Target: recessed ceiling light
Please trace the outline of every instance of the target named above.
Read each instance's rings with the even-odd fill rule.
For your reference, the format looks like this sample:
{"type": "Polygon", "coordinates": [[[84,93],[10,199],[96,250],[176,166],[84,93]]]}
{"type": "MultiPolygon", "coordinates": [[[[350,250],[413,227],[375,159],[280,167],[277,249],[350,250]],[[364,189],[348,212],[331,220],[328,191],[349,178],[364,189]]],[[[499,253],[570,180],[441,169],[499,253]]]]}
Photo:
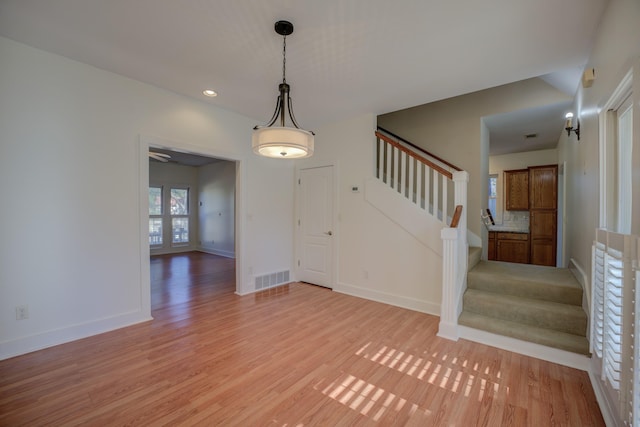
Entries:
{"type": "Polygon", "coordinates": [[[207,89],[203,91],[203,94],[208,97],[216,97],[217,95],[217,94],[214,90],[208,89],[207,89]]]}

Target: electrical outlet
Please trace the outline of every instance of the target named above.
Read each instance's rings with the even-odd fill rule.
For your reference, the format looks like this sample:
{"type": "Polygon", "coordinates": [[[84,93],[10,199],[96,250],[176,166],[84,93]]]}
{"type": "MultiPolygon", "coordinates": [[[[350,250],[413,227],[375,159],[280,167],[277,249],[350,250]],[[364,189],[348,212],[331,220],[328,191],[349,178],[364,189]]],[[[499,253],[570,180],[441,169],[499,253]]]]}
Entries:
{"type": "Polygon", "coordinates": [[[23,305],[21,306],[16,306],[15,311],[16,309],[16,320],[21,320],[28,319],[29,315],[28,311],[28,307],[27,305],[23,305]]]}

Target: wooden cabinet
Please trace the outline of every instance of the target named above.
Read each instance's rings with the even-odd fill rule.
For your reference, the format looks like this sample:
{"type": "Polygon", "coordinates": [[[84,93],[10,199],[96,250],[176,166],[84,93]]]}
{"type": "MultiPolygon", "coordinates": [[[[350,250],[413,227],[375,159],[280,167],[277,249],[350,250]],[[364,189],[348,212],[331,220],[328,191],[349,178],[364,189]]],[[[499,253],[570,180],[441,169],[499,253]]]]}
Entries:
{"type": "Polygon", "coordinates": [[[491,260],[552,266],[556,266],[557,242],[558,165],[547,165],[543,166],[533,166],[526,169],[510,170],[504,171],[505,199],[505,210],[529,211],[530,222],[529,226],[530,234],[520,233],[490,231],[488,241],[488,259],[491,260]]]}
{"type": "Polygon", "coordinates": [[[557,173],[558,169],[557,165],[551,165],[547,166],[538,166],[529,168],[529,209],[557,209],[557,173]]]}
{"type": "Polygon", "coordinates": [[[523,169],[521,170],[514,170],[504,171],[505,189],[505,210],[518,210],[523,211],[529,209],[529,169],[523,169]]]}
{"type": "Polygon", "coordinates": [[[557,238],[557,165],[544,166],[530,167],[529,172],[530,194],[529,198],[530,208],[530,247],[531,263],[537,265],[556,266],[557,238]]]}
{"type": "Polygon", "coordinates": [[[556,258],[557,210],[531,210],[530,215],[531,247],[531,263],[537,265],[556,266],[556,258]]]}
{"type": "Polygon", "coordinates": [[[489,242],[488,255],[488,259],[499,261],[519,263],[529,263],[529,251],[530,247],[529,240],[529,235],[526,233],[504,232],[497,232],[491,231],[489,234],[488,244],[489,242]]]}
{"type": "Polygon", "coordinates": [[[496,232],[490,231],[488,234],[488,260],[496,260],[496,232]]]}
{"type": "Polygon", "coordinates": [[[525,233],[514,233],[498,232],[496,238],[496,257],[498,261],[512,262],[517,263],[529,263],[529,236],[525,233]]]}

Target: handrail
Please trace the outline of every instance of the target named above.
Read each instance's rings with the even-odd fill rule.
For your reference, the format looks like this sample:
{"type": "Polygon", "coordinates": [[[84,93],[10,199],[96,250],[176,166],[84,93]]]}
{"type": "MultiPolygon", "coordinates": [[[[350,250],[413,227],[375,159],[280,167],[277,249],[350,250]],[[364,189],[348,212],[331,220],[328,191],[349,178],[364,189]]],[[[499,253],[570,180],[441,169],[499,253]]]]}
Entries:
{"type": "Polygon", "coordinates": [[[454,212],[450,226],[452,228],[457,228],[462,214],[463,206],[461,205],[457,205],[454,212]]]}
{"type": "Polygon", "coordinates": [[[450,163],[445,160],[438,157],[438,156],[434,155],[420,147],[401,137],[379,126],[378,125],[377,129],[386,133],[408,145],[417,150],[427,155],[448,166],[457,171],[462,171],[462,169],[450,163]]]}
{"type": "Polygon", "coordinates": [[[428,159],[410,150],[401,144],[385,135],[377,131],[376,130],[375,135],[389,144],[395,147],[404,152],[408,155],[415,158],[421,162],[425,164],[439,173],[445,176],[450,179],[454,179],[452,173],[437,165],[428,159]]]}

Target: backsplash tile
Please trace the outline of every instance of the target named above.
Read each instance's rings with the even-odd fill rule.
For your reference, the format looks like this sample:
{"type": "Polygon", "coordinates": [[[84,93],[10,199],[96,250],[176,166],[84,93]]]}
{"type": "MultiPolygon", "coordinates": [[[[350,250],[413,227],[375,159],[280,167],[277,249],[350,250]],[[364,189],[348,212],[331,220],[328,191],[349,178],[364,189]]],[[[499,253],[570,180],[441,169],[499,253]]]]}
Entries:
{"type": "Polygon", "coordinates": [[[530,220],[529,211],[504,211],[502,219],[502,225],[506,227],[517,229],[528,229],[530,220]]]}

